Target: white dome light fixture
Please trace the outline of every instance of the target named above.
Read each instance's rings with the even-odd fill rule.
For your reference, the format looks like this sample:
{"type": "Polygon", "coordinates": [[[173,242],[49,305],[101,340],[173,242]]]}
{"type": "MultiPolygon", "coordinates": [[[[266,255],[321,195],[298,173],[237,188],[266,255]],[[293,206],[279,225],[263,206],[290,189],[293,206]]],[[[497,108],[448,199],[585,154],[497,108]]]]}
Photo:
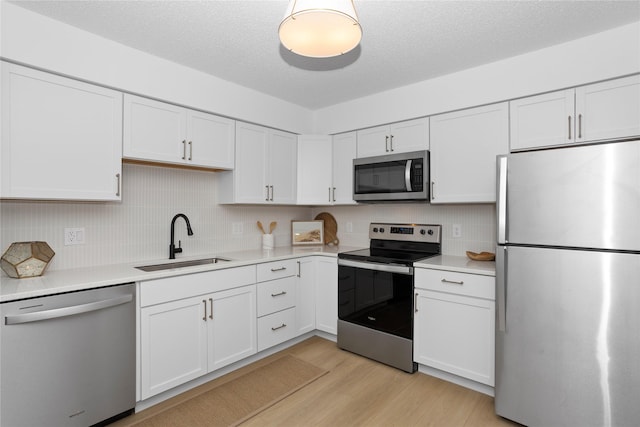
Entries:
{"type": "Polygon", "coordinates": [[[290,0],[287,10],[278,30],[280,39],[285,48],[299,55],[317,58],[326,58],[341,55],[350,51],[359,44],[362,37],[362,30],[357,17],[353,0],[290,0]]]}

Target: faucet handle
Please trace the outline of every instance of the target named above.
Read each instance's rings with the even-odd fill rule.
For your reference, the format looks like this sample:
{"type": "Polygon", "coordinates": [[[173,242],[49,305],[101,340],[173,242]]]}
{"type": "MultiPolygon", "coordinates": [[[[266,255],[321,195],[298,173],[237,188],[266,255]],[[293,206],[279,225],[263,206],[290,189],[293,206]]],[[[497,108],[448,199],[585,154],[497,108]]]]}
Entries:
{"type": "Polygon", "coordinates": [[[174,248],[174,253],[182,253],[183,249],[182,251],[181,245],[181,241],[179,239],[178,246],[179,247],[174,248]]]}

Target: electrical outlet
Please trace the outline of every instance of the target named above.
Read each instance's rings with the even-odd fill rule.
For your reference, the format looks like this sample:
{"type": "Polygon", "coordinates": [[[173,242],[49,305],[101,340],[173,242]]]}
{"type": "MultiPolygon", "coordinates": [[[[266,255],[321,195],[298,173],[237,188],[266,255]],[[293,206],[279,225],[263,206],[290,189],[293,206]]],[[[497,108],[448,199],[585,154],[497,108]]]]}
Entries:
{"type": "Polygon", "coordinates": [[[232,223],[232,234],[236,235],[240,235],[243,234],[243,223],[241,222],[236,222],[232,223]]]}
{"type": "Polygon", "coordinates": [[[77,245],[85,243],[85,228],[64,228],[64,242],[65,246],[68,245],[77,245]]]}
{"type": "Polygon", "coordinates": [[[353,232],[353,223],[351,222],[347,222],[346,225],[346,232],[351,233],[353,232]]]}
{"type": "Polygon", "coordinates": [[[452,227],[452,237],[455,238],[461,238],[462,236],[462,229],[460,224],[453,224],[452,227]]]}

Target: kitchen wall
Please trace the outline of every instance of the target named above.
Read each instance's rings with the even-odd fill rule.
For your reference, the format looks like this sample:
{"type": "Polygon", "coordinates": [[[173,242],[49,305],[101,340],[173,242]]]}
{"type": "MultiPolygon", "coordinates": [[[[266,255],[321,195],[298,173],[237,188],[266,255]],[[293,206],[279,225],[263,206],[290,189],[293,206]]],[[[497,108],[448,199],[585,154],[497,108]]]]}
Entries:
{"type": "Polygon", "coordinates": [[[312,220],[318,212],[328,211],[336,217],[341,245],[368,247],[368,226],[371,221],[429,223],[444,224],[443,254],[464,255],[464,250],[495,250],[495,209],[493,205],[433,206],[426,204],[363,205],[338,207],[250,206],[221,205],[217,203],[216,179],[218,175],[214,172],[125,164],[123,168],[123,200],[119,203],[0,201],[0,251],[4,252],[12,242],[40,240],[46,241],[56,253],[48,270],[55,270],[121,263],[138,262],[167,258],[170,235],[170,222],[175,214],[181,212],[189,217],[194,233],[189,238],[182,218],[176,222],[176,240],[181,239],[184,252],[178,257],[205,254],[221,254],[241,250],[260,249],[261,237],[256,225],[258,219],[265,225],[273,221],[279,222],[274,234],[277,247],[288,245],[290,241],[290,220],[312,220]],[[64,246],[64,232],[65,227],[81,227],[85,229],[86,244],[64,246]],[[463,237],[455,239],[451,237],[451,224],[461,224],[463,237]],[[233,234],[233,223],[242,223],[243,234],[233,234]],[[353,232],[347,232],[348,223],[352,225],[353,232]]]}

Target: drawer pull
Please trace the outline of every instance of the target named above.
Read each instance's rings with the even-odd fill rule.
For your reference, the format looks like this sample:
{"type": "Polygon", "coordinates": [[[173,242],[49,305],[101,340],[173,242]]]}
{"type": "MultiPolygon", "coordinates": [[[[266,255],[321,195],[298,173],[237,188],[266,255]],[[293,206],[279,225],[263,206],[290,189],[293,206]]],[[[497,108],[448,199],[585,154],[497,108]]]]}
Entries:
{"type": "Polygon", "coordinates": [[[202,302],[204,306],[204,315],[202,319],[204,321],[208,320],[207,319],[207,311],[206,300],[202,300],[202,302]]]}
{"type": "Polygon", "coordinates": [[[453,281],[442,278],[441,281],[442,283],[446,283],[462,285],[465,283],[462,281],[453,281]]]}
{"type": "Polygon", "coordinates": [[[279,326],[274,328],[273,326],[271,329],[273,331],[275,331],[286,327],[287,325],[285,323],[281,323],[283,324],[279,326]]]}
{"type": "Polygon", "coordinates": [[[275,268],[271,268],[271,271],[274,272],[282,271],[286,270],[286,267],[282,266],[284,267],[275,268]]]}
{"type": "Polygon", "coordinates": [[[287,293],[286,291],[282,291],[282,292],[274,294],[272,292],[271,296],[274,297],[286,295],[287,293]]]}
{"type": "Polygon", "coordinates": [[[209,298],[210,306],[210,311],[209,318],[212,319],[213,319],[213,299],[211,298],[209,298]]]}

